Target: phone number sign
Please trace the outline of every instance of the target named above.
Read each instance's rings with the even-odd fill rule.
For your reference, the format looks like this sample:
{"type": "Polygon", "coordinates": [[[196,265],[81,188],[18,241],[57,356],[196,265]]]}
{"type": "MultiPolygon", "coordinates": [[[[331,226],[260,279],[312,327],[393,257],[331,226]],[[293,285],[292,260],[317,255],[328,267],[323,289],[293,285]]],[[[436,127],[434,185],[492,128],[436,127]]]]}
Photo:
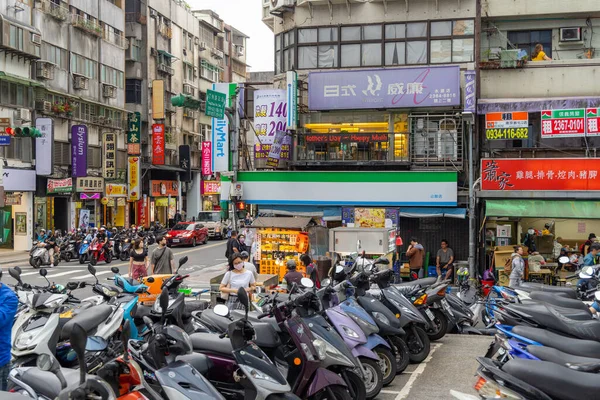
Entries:
{"type": "Polygon", "coordinates": [[[542,138],[552,138],[583,136],[586,132],[586,116],[585,109],[568,109],[566,110],[541,110],[541,134],[542,138]]]}
{"type": "Polygon", "coordinates": [[[499,112],[487,113],[485,117],[486,129],[486,140],[503,140],[524,139],[528,139],[529,135],[529,127],[528,112],[524,111],[518,111],[514,112],[499,112]]]}

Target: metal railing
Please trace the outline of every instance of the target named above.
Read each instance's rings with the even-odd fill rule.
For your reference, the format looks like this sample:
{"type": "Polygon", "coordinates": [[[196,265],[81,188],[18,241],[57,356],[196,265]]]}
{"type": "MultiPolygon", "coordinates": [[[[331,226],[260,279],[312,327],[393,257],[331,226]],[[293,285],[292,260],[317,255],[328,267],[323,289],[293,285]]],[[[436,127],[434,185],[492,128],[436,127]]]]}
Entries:
{"type": "Polygon", "coordinates": [[[71,22],[73,26],[98,37],[102,37],[103,33],[101,25],[94,21],[88,19],[81,15],[77,14],[72,14],[72,18],[71,22]]]}
{"type": "Polygon", "coordinates": [[[125,21],[128,22],[136,22],[141,24],[144,25],[147,23],[147,17],[138,12],[127,12],[129,13],[125,13],[125,21]]]}
{"type": "Polygon", "coordinates": [[[464,154],[463,125],[461,118],[457,118],[452,114],[431,115],[427,114],[412,114],[409,117],[413,132],[411,137],[410,156],[411,164],[418,166],[429,167],[444,167],[462,170],[464,154]]]}
{"type": "Polygon", "coordinates": [[[160,24],[158,28],[159,33],[164,37],[168,39],[171,39],[172,37],[172,28],[168,26],[165,24],[160,24]]]}
{"type": "Polygon", "coordinates": [[[128,46],[128,38],[127,40],[124,34],[116,34],[116,33],[105,30],[103,35],[103,39],[108,42],[113,44],[121,48],[126,49],[128,46]]]}
{"type": "Polygon", "coordinates": [[[66,7],[55,3],[49,0],[42,0],[41,7],[42,11],[48,14],[58,20],[63,21],[67,20],[69,13],[69,9],[66,7]]]}

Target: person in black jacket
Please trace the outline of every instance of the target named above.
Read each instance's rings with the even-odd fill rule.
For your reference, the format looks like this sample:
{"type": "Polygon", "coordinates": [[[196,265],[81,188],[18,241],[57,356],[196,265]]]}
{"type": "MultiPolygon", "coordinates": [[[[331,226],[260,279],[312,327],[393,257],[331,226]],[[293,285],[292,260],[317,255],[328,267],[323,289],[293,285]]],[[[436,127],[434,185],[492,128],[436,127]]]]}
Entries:
{"type": "Polygon", "coordinates": [[[237,253],[237,254],[241,253],[240,247],[240,243],[237,238],[237,231],[233,230],[231,232],[231,236],[228,240],[226,247],[226,251],[225,255],[228,260],[230,256],[237,253]]]}

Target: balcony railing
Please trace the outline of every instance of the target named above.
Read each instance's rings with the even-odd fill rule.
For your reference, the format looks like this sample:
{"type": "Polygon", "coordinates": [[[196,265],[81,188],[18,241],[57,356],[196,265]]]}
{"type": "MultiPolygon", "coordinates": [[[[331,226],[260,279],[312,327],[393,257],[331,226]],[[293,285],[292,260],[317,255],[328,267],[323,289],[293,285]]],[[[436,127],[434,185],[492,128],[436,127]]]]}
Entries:
{"type": "Polygon", "coordinates": [[[139,23],[143,25],[146,25],[147,21],[147,17],[138,12],[128,12],[130,13],[125,13],[125,21],[128,22],[135,22],[139,23]]]}
{"type": "Polygon", "coordinates": [[[49,15],[58,20],[63,21],[67,20],[69,13],[69,9],[66,7],[55,3],[49,0],[42,0],[41,6],[42,11],[49,15]]]}
{"type": "Polygon", "coordinates": [[[88,19],[81,15],[77,14],[72,14],[72,22],[73,26],[86,32],[98,37],[102,37],[103,33],[101,25],[94,21],[88,19]]]}
{"type": "Polygon", "coordinates": [[[168,26],[165,24],[160,24],[158,28],[159,33],[164,37],[168,39],[171,39],[172,37],[172,28],[168,26]]]}
{"type": "Polygon", "coordinates": [[[117,34],[113,32],[107,31],[105,30],[103,35],[103,39],[108,42],[113,44],[125,50],[128,46],[128,41],[124,35],[125,34],[117,34]]]}

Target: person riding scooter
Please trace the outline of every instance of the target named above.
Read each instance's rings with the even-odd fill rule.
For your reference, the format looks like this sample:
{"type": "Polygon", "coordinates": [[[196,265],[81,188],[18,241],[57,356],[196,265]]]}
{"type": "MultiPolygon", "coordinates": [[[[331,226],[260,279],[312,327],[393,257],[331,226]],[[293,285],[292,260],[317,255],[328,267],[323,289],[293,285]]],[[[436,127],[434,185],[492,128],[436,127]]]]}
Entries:
{"type": "Polygon", "coordinates": [[[109,244],[108,237],[106,233],[106,229],[103,227],[101,227],[99,232],[96,237],[97,240],[101,243],[102,243],[103,250],[105,253],[109,251],[109,244]]]}

